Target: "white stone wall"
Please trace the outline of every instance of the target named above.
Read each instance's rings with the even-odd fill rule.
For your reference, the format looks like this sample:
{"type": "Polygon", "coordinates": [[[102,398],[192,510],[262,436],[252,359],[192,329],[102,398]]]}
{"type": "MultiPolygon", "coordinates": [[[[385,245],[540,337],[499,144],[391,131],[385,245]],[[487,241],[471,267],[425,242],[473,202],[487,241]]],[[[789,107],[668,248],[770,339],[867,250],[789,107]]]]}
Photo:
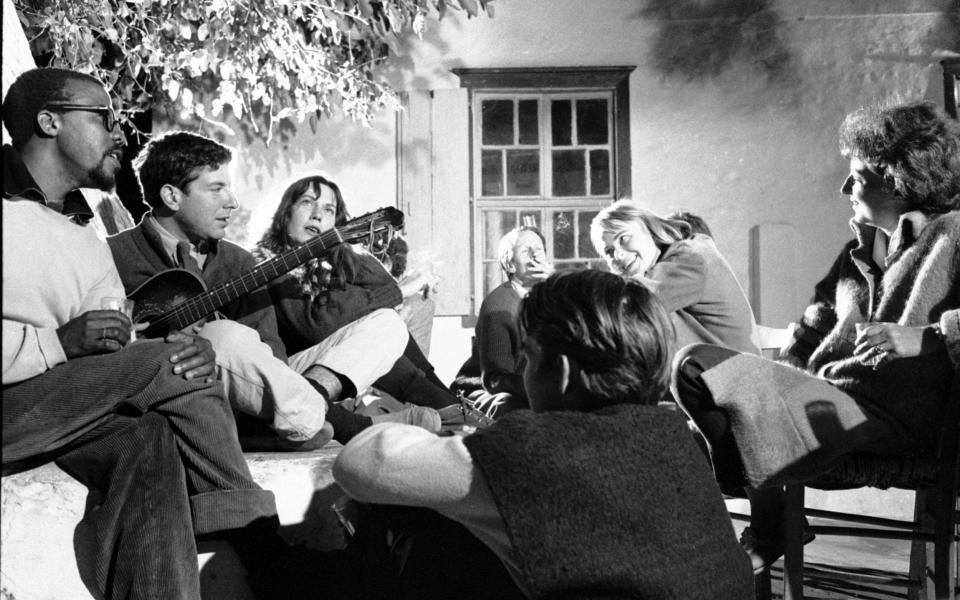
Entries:
{"type": "MultiPolygon", "coordinates": [[[[456,67],[515,67],[637,65],[630,81],[633,197],[660,213],[682,208],[704,215],[745,288],[749,286],[749,230],[762,223],[792,224],[800,244],[795,264],[778,266],[796,271],[796,297],[786,313],[798,313],[850,232],[847,227],[848,205],[838,192],[846,168],[837,151],[836,130],[845,113],[864,103],[925,98],[942,101],[938,60],[944,51],[958,50],[958,26],[946,16],[954,3],[942,0],[868,2],[864,0],[771,0],[746,21],[712,9],[714,3],[618,0],[595,0],[586,11],[582,0],[514,0],[495,3],[496,17],[471,19],[456,13],[430,28],[422,41],[412,37],[403,44],[403,55],[383,71],[399,89],[457,88],[459,81],[449,70],[456,67]]],[[[356,213],[397,201],[395,116],[386,113],[369,129],[335,118],[321,123],[316,136],[306,127],[267,149],[259,142],[243,146],[236,190],[242,202],[254,211],[251,237],[258,236],[283,188],[298,175],[319,171],[337,179],[356,213]]],[[[443,249],[423,249],[437,256],[443,249]]],[[[411,220],[426,218],[413,212],[411,220]]]]}

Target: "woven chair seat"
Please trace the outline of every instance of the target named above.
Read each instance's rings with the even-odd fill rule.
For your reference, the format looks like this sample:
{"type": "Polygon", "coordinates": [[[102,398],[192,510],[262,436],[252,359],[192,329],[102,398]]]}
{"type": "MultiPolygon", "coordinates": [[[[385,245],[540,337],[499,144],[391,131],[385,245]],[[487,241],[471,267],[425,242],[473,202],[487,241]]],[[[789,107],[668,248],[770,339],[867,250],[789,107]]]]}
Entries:
{"type": "Polygon", "coordinates": [[[815,480],[803,483],[808,487],[826,490],[831,490],[870,487],[884,489],[891,488],[914,489],[933,485],[937,476],[937,460],[931,457],[884,457],[862,454],[853,454],[844,458],[829,471],[819,476],[815,480]]]}

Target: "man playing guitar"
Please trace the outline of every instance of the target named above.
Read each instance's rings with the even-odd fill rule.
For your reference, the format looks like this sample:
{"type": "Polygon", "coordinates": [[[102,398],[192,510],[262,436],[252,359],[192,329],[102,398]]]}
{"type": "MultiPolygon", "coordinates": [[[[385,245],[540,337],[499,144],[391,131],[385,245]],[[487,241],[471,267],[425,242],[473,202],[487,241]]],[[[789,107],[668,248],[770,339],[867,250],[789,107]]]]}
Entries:
{"type": "MultiPolygon", "coordinates": [[[[354,395],[384,374],[403,352],[407,332],[400,319],[385,312],[375,314],[319,344],[288,357],[277,332],[276,319],[270,296],[265,288],[258,287],[221,307],[217,318],[196,323],[190,328],[211,342],[216,353],[216,371],[235,410],[268,423],[277,434],[275,448],[307,450],[322,446],[334,435],[340,442],[370,423],[369,418],[357,416],[332,403],[354,395]]],[[[239,206],[231,188],[231,150],[207,137],[185,132],[170,132],[150,140],[134,162],[145,203],[152,208],[137,226],[107,239],[127,294],[133,296],[159,274],[190,278],[182,272],[192,273],[209,288],[231,289],[230,281],[240,281],[256,266],[252,254],[224,238],[231,213],[239,206]]],[[[390,419],[439,429],[439,417],[427,409],[420,408],[386,416],[390,419]]],[[[197,290],[170,290],[170,304],[178,304],[197,290]]]]}

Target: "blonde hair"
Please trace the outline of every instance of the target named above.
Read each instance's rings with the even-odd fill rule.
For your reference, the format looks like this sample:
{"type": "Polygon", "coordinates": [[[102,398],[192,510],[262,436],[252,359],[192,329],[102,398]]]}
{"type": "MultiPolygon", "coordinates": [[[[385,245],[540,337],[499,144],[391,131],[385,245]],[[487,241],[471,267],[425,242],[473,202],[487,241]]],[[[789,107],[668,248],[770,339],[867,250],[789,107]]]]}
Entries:
{"type": "Polygon", "coordinates": [[[591,222],[590,235],[595,248],[600,255],[604,254],[604,243],[602,237],[604,233],[615,235],[626,229],[627,225],[634,223],[642,224],[658,246],[668,246],[677,241],[690,238],[693,233],[689,224],[681,220],[661,217],[642,207],[636,201],[624,199],[616,202],[600,211],[591,222]]]}

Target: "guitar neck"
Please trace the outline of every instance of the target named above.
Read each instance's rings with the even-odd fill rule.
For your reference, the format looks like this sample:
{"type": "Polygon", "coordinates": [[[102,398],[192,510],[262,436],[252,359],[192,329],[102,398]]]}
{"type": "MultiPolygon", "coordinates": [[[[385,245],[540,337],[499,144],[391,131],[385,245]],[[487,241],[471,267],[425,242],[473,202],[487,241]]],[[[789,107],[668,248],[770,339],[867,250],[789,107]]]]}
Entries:
{"type": "Polygon", "coordinates": [[[238,277],[221,284],[176,306],[168,316],[173,329],[182,329],[196,322],[229,303],[238,299],[327,251],[332,247],[344,242],[344,237],[336,227],[301,245],[257,265],[251,270],[238,277]]]}

